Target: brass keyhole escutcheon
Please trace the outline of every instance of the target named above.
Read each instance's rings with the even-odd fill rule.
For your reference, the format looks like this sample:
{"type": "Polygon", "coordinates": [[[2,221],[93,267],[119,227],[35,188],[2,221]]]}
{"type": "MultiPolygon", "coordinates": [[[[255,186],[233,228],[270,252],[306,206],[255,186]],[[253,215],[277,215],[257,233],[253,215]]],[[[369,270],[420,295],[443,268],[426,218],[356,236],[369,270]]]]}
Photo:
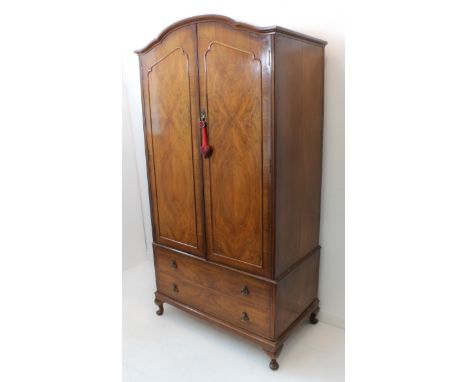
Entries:
{"type": "Polygon", "coordinates": [[[177,268],[177,265],[176,260],[171,260],[171,267],[175,269],[177,268]]]}

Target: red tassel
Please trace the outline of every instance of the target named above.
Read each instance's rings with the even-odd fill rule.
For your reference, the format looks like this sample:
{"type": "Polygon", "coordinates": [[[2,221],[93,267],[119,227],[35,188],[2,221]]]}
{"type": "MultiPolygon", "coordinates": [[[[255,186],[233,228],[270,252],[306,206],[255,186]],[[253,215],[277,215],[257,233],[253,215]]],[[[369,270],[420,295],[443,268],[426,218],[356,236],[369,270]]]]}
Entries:
{"type": "Polygon", "coordinates": [[[202,154],[204,158],[206,158],[210,156],[212,152],[212,148],[211,147],[208,143],[206,124],[204,121],[200,121],[200,124],[202,136],[202,144],[200,148],[202,154]]]}

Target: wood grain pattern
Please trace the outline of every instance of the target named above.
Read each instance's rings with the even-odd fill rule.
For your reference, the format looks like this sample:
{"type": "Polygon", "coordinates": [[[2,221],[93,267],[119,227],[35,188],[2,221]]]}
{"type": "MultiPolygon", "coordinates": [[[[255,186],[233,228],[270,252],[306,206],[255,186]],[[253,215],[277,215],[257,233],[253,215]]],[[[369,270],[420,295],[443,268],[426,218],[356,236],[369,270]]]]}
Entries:
{"type": "Polygon", "coordinates": [[[206,313],[192,306],[180,302],[158,291],[155,294],[157,300],[162,303],[166,302],[172,305],[209,323],[249,340],[261,346],[266,350],[274,352],[277,347],[277,341],[248,331],[236,325],[220,319],[212,315],[206,313]]]}
{"type": "Polygon", "coordinates": [[[195,27],[186,27],[169,36],[161,45],[141,58],[143,94],[144,98],[147,153],[152,204],[153,232],[156,242],[171,245],[198,255],[204,255],[204,243],[201,166],[198,150],[197,122],[198,114],[198,90],[195,27]]]}
{"type": "Polygon", "coordinates": [[[270,311],[267,309],[261,309],[253,305],[239,302],[239,298],[233,298],[209,288],[204,287],[190,282],[186,279],[180,279],[162,272],[158,270],[157,274],[158,286],[158,290],[176,300],[194,307],[204,312],[236,325],[248,331],[267,337],[272,337],[272,327],[270,317],[270,311]],[[247,321],[242,320],[243,314],[246,314],[247,321]],[[174,291],[174,285],[177,287],[174,291]]]}
{"type": "Polygon", "coordinates": [[[151,68],[148,74],[148,85],[149,89],[151,121],[154,151],[154,164],[156,176],[156,192],[158,203],[159,236],[176,241],[197,247],[196,216],[194,199],[193,155],[191,145],[190,89],[188,67],[188,58],[182,48],[177,48],[151,68]],[[166,96],[158,95],[159,89],[167,89],[166,96]]]}
{"type": "Polygon", "coordinates": [[[275,371],[279,366],[276,360],[286,339],[307,318],[316,323],[315,315],[319,310],[318,277],[320,256],[319,235],[323,123],[324,41],[279,27],[257,28],[221,16],[207,15],[182,20],[163,31],[158,38],[139,51],[148,175],[152,213],[156,282],[155,302],[159,307],[157,314],[162,315],[164,301],[261,345],[271,360],[270,367],[275,371]],[[201,158],[198,120],[201,111],[206,111],[208,139],[213,151],[208,159],[201,158]]]}
{"type": "Polygon", "coordinates": [[[261,93],[261,62],[248,52],[214,41],[210,45],[205,54],[207,112],[209,116],[210,132],[210,142],[215,152],[209,161],[213,254],[233,258],[246,263],[262,267],[262,190],[261,93]],[[230,94],[237,94],[232,98],[230,94]]]}
{"type": "Polygon", "coordinates": [[[301,266],[296,268],[283,279],[279,283],[276,289],[276,306],[275,329],[275,338],[280,337],[288,328],[310,305],[317,297],[318,289],[318,278],[320,251],[316,251],[313,255],[308,257],[301,266]]]}
{"type": "Polygon", "coordinates": [[[265,119],[263,107],[270,99],[269,82],[264,79],[264,72],[270,77],[270,67],[264,64],[265,58],[269,59],[270,40],[234,31],[228,27],[214,23],[205,23],[197,26],[201,109],[207,111],[209,141],[214,153],[204,161],[204,167],[207,239],[208,259],[258,274],[267,275],[271,274],[270,263],[270,187],[270,142],[264,143],[270,136],[270,106],[266,106],[267,114],[265,119]]]}
{"type": "Polygon", "coordinates": [[[233,324],[201,311],[194,307],[184,303],[182,303],[158,291],[155,292],[156,301],[161,304],[166,302],[182,310],[206,321],[212,324],[227,330],[230,332],[243,337],[258,344],[263,348],[265,352],[274,353],[279,349],[284,342],[298,327],[303,321],[308,320],[310,314],[318,310],[319,303],[318,299],[314,300],[310,306],[296,319],[280,337],[274,338],[269,338],[247,331],[235,324],[233,324]]]}
{"type": "Polygon", "coordinates": [[[206,15],[195,16],[180,20],[170,25],[166,28],[152,41],[143,48],[135,51],[134,52],[139,55],[145,54],[157,45],[171,33],[178,29],[188,25],[199,24],[206,22],[215,22],[220,24],[224,24],[235,30],[254,33],[258,35],[268,35],[281,34],[321,46],[326,46],[327,42],[323,40],[307,35],[279,26],[259,27],[237,21],[225,16],[213,14],[208,14],[206,15]]]}
{"type": "Polygon", "coordinates": [[[175,252],[166,250],[162,248],[157,248],[156,262],[158,270],[167,274],[217,291],[224,294],[230,298],[235,298],[240,303],[253,305],[263,309],[270,310],[273,290],[273,284],[271,284],[221,268],[203,261],[197,260],[175,252]],[[246,287],[247,291],[241,292],[246,287]]]}
{"type": "Polygon", "coordinates": [[[276,236],[276,261],[275,274],[279,275],[296,262],[316,248],[319,244],[320,205],[321,195],[323,116],[323,95],[324,51],[322,47],[279,35],[275,39],[275,83],[276,151],[275,161],[276,177],[276,236]]]}

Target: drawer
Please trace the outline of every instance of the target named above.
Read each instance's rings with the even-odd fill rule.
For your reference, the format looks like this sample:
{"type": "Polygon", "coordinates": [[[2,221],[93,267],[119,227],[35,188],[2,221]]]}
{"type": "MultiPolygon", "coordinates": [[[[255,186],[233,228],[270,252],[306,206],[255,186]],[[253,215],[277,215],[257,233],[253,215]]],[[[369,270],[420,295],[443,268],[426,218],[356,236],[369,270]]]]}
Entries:
{"type": "Polygon", "coordinates": [[[156,265],[158,270],[174,277],[194,283],[214,290],[234,298],[240,297],[240,302],[250,303],[257,306],[262,309],[270,310],[273,290],[273,286],[266,282],[206,262],[202,260],[194,259],[186,255],[176,253],[157,246],[156,253],[156,265]]]}
{"type": "Polygon", "coordinates": [[[158,291],[178,301],[196,309],[251,332],[266,337],[272,337],[272,318],[269,310],[260,308],[247,303],[242,303],[241,297],[231,297],[210,288],[183,280],[158,270],[157,273],[157,283],[158,291]]]}

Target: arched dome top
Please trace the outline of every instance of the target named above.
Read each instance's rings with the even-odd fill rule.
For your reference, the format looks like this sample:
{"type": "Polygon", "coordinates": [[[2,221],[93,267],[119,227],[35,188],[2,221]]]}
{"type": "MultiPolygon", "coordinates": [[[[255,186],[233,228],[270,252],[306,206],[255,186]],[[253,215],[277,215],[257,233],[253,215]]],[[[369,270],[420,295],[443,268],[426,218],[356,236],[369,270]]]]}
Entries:
{"type": "Polygon", "coordinates": [[[156,39],[152,41],[146,46],[140,50],[136,50],[135,53],[139,55],[146,53],[165,38],[170,32],[190,24],[206,22],[217,22],[226,24],[231,26],[232,28],[262,34],[268,34],[279,33],[287,35],[323,46],[327,45],[327,42],[313,37],[290,30],[279,26],[261,27],[253,26],[245,23],[239,22],[225,16],[217,15],[201,15],[184,19],[174,23],[163,30],[156,39]]]}

